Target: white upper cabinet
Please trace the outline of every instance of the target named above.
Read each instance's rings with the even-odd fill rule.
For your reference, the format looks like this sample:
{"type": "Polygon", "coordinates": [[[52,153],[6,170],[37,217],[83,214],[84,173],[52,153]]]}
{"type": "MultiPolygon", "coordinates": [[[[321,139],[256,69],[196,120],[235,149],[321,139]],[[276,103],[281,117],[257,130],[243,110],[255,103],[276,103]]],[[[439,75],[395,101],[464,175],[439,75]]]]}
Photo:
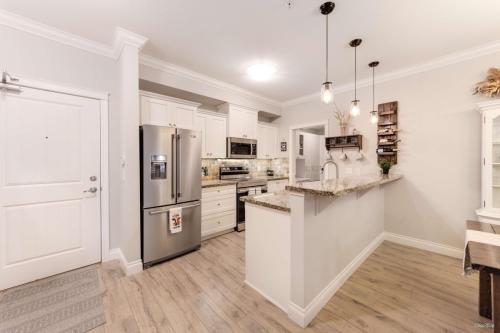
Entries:
{"type": "Polygon", "coordinates": [[[194,119],[196,111],[200,104],[182,100],[166,96],[147,92],[140,92],[141,108],[141,124],[146,124],[162,126],[174,127],[190,129],[194,128],[194,119]]]}
{"type": "Polygon", "coordinates": [[[251,139],[257,139],[257,131],[258,111],[242,107],[229,104],[224,104],[220,109],[228,112],[228,136],[233,137],[251,139]]]}
{"type": "Polygon", "coordinates": [[[259,123],[257,127],[257,159],[272,159],[277,157],[278,131],[276,127],[265,125],[259,123]]]}
{"type": "Polygon", "coordinates": [[[202,130],[202,158],[226,158],[226,139],[227,121],[225,117],[201,113],[197,113],[195,117],[195,129],[202,130]]]}

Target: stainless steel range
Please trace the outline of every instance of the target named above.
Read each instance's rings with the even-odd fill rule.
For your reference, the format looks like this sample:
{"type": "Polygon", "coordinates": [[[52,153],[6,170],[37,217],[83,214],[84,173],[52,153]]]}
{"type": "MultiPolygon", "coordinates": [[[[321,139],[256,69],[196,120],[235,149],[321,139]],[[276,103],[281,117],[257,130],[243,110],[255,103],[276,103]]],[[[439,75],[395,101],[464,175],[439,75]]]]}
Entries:
{"type": "Polygon", "coordinates": [[[263,193],[267,193],[267,179],[263,178],[255,178],[251,177],[248,168],[243,166],[223,166],[219,168],[220,180],[237,180],[237,194],[236,198],[237,202],[236,204],[237,208],[237,225],[236,230],[241,231],[245,230],[245,204],[240,199],[245,196],[263,193]]]}

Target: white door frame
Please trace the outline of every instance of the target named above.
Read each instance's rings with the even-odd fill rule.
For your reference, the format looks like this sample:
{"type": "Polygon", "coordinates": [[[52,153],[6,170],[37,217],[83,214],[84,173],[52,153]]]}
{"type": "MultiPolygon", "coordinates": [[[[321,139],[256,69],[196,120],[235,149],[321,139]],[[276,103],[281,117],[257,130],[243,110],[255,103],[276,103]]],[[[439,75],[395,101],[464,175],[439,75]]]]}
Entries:
{"type": "Polygon", "coordinates": [[[84,90],[41,81],[20,78],[19,81],[8,83],[11,85],[42,90],[87,98],[98,100],[100,103],[100,169],[101,191],[101,255],[101,262],[109,261],[110,244],[109,229],[109,167],[108,154],[109,150],[108,123],[109,93],[103,93],[84,90]]]}
{"type": "Polygon", "coordinates": [[[329,133],[329,123],[328,119],[322,121],[309,123],[305,123],[297,125],[290,126],[289,129],[289,174],[290,184],[295,184],[295,176],[296,172],[295,168],[295,164],[294,162],[296,158],[295,141],[295,131],[299,129],[304,128],[320,126],[324,126],[325,132],[325,137],[328,137],[329,133]]]}

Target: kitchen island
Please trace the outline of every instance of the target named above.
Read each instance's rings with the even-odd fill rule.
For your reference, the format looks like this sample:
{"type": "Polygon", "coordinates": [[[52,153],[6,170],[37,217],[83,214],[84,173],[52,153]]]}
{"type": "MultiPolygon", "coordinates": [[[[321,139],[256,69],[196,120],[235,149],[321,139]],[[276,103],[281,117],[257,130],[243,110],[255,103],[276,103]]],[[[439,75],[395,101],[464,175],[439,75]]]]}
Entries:
{"type": "Polygon", "coordinates": [[[246,283],[258,291],[265,297],[286,312],[291,320],[303,327],[307,325],[356,269],[383,240],[384,228],[384,186],[403,177],[399,175],[384,176],[377,174],[349,177],[322,182],[308,182],[287,186],[285,191],[277,193],[252,196],[245,198],[246,212],[246,283]]]}

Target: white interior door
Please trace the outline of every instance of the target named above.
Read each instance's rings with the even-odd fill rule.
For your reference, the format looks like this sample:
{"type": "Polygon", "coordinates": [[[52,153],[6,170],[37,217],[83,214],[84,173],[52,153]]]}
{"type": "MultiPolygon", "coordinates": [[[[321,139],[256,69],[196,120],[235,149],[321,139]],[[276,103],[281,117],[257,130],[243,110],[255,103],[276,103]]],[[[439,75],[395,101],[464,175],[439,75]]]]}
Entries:
{"type": "Polygon", "coordinates": [[[100,188],[100,102],[96,100],[34,89],[24,88],[20,94],[0,92],[0,290],[101,261],[100,188]]]}

